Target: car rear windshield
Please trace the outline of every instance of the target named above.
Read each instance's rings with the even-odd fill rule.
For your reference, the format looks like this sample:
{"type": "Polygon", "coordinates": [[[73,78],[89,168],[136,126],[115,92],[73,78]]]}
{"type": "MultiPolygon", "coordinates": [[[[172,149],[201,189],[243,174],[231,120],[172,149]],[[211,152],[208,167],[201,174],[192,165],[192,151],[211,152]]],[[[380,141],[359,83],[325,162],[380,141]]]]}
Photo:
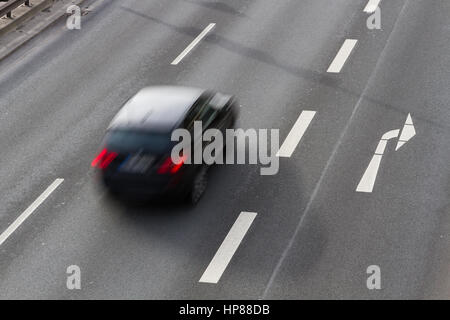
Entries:
{"type": "Polygon", "coordinates": [[[112,130],[107,133],[106,140],[106,145],[108,149],[115,150],[121,152],[130,152],[143,149],[142,150],[149,153],[157,154],[161,154],[169,152],[174,143],[171,140],[170,134],[166,133],[160,133],[141,131],[119,130],[112,130]]]}

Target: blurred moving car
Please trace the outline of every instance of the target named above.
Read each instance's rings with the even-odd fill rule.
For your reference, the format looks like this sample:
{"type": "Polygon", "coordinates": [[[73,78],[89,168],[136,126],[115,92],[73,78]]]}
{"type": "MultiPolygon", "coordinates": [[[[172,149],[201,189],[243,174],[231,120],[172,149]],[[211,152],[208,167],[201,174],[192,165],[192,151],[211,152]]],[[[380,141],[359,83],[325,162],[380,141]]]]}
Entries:
{"type": "MultiPolygon", "coordinates": [[[[99,169],[104,186],[113,194],[127,194],[154,197],[166,196],[186,199],[192,203],[196,204],[206,189],[208,165],[204,164],[188,164],[181,162],[176,164],[172,162],[171,153],[173,146],[179,142],[171,141],[171,132],[178,128],[184,128],[192,132],[194,121],[203,121],[203,130],[214,128],[223,131],[234,126],[237,115],[236,101],[234,97],[211,91],[194,88],[168,87],[150,87],[142,89],[125,104],[114,118],[108,128],[100,149],[100,153],[96,156],[91,165],[99,169]]],[[[192,140],[193,144],[200,142],[192,140]]]]}

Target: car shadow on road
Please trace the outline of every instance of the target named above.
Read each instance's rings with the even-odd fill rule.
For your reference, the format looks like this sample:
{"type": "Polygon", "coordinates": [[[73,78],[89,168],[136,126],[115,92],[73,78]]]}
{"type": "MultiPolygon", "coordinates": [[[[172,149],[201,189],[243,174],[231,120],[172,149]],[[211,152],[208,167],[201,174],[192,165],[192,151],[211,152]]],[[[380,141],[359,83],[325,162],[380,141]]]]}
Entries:
{"type": "Polygon", "coordinates": [[[127,195],[113,195],[107,194],[107,201],[113,205],[127,212],[128,216],[130,214],[138,216],[141,215],[150,215],[154,216],[163,215],[168,215],[175,216],[185,214],[196,206],[191,205],[186,202],[179,199],[170,199],[170,197],[160,197],[151,199],[142,197],[138,197],[127,195]]]}
{"type": "Polygon", "coordinates": [[[173,196],[169,194],[163,197],[153,197],[151,198],[139,196],[125,195],[118,195],[112,194],[107,191],[103,200],[107,206],[114,208],[116,212],[123,213],[127,218],[140,220],[140,218],[150,219],[161,217],[169,217],[176,220],[177,217],[191,217],[199,212],[205,211],[206,208],[213,208],[217,207],[217,202],[227,198],[227,192],[238,189],[236,185],[230,186],[229,183],[234,183],[236,182],[232,179],[224,184],[224,177],[232,176],[236,173],[230,172],[229,166],[221,165],[212,165],[208,171],[208,184],[205,192],[197,204],[192,204],[186,199],[173,196]],[[215,196],[211,197],[211,193],[217,193],[217,188],[220,188],[219,197],[215,196]]]}

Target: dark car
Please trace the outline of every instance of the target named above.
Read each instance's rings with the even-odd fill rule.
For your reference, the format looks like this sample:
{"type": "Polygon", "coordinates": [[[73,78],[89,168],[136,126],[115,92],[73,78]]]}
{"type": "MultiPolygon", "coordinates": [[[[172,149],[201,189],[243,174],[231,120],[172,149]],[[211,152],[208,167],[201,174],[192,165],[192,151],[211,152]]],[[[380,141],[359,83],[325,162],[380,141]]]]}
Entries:
{"type": "MultiPolygon", "coordinates": [[[[192,132],[194,121],[202,121],[204,130],[211,128],[222,130],[233,127],[237,116],[237,109],[234,97],[215,92],[195,88],[175,87],[149,87],[141,90],[126,103],[114,118],[108,128],[99,153],[92,162],[92,166],[99,169],[104,186],[113,194],[126,194],[157,198],[166,196],[186,199],[194,204],[198,201],[206,188],[208,166],[204,163],[200,164],[173,163],[171,155],[172,149],[177,142],[171,140],[171,133],[178,128],[183,128],[192,132]]],[[[192,141],[193,145],[200,141],[192,141]]]]}

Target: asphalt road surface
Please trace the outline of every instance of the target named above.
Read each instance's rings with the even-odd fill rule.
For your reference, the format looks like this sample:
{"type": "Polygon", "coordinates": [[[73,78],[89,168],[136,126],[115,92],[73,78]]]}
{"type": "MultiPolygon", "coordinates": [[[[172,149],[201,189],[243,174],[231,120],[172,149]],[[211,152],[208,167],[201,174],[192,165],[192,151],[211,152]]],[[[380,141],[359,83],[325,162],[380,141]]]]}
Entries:
{"type": "Polygon", "coordinates": [[[143,298],[154,299],[333,299],[450,298],[450,72],[450,1],[440,0],[403,0],[381,1],[381,30],[367,28],[366,0],[221,0],[146,0],[96,1],[82,20],[82,30],[68,30],[62,20],[0,63],[0,235],[0,298],[77,299],[143,298]],[[211,170],[208,189],[197,207],[113,201],[98,185],[91,164],[107,125],[123,103],[143,86],[164,84],[204,87],[236,95],[241,105],[238,128],[280,128],[280,144],[287,137],[303,110],[316,111],[291,157],[280,157],[280,171],[274,176],[260,176],[260,165],[218,165],[211,170]],[[371,193],[356,191],[384,133],[398,129],[396,137],[388,141],[371,193]],[[232,255],[231,261],[215,260],[217,283],[199,282],[216,253],[232,255]],[[81,271],[81,290],[69,290],[66,285],[68,266],[77,265],[81,271]],[[410,113],[416,135],[396,151],[396,145],[410,113]],[[368,267],[376,264],[381,270],[381,290],[367,288],[368,267]],[[231,250],[229,230],[238,230],[244,220],[247,225],[235,250],[231,250]],[[177,64],[172,63],[211,23],[215,24],[177,64]]]}

